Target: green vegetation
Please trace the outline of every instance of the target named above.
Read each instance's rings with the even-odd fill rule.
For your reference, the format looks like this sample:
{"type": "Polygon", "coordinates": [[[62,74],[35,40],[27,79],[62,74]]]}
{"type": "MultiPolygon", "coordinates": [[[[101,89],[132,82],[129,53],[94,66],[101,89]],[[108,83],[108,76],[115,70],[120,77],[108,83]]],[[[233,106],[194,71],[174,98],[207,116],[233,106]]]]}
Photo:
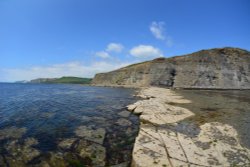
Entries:
{"type": "MultiPolygon", "coordinates": [[[[134,67],[134,66],[146,64],[151,63],[151,61],[145,61],[143,62],[132,64],[122,68],[120,69],[126,69],[130,67],[134,67]]],[[[118,68],[118,70],[119,70],[119,69],[118,68]]]]}
{"type": "Polygon", "coordinates": [[[62,77],[60,78],[43,78],[32,80],[31,83],[54,83],[69,84],[90,84],[92,80],[91,78],[87,78],[71,77],[62,77]]]}
{"type": "Polygon", "coordinates": [[[90,84],[92,80],[91,78],[87,78],[71,77],[61,77],[63,78],[59,78],[49,82],[54,83],[64,83],[79,84],[90,84]]]}

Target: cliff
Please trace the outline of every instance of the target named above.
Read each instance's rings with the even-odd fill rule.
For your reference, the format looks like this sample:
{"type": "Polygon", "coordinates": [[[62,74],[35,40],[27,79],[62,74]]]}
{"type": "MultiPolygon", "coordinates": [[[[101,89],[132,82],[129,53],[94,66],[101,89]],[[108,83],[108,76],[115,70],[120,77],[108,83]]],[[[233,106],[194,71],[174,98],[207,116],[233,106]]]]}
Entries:
{"type": "Polygon", "coordinates": [[[217,49],[203,50],[191,54],[169,58],[159,58],[154,60],[132,65],[113,71],[112,72],[96,74],[92,82],[93,85],[108,86],[162,86],[178,88],[201,88],[224,89],[250,89],[250,52],[248,51],[236,48],[215,48],[217,49]]]}

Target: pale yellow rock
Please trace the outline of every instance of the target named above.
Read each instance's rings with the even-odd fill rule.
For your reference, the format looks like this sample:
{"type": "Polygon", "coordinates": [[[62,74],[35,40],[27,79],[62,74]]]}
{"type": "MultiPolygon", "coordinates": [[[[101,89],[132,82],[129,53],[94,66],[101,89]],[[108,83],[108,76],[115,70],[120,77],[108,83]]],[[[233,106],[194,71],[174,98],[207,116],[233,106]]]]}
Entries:
{"type": "Polygon", "coordinates": [[[161,136],[162,140],[165,145],[165,146],[168,151],[169,156],[172,158],[187,162],[187,159],[181,145],[180,144],[178,140],[177,136],[171,136],[170,137],[169,132],[165,132],[169,130],[165,130],[161,129],[163,130],[158,130],[159,135],[161,136]]]}
{"type": "Polygon", "coordinates": [[[168,157],[166,153],[165,149],[162,145],[162,142],[159,135],[156,130],[152,127],[148,126],[142,126],[140,130],[138,137],[136,139],[136,143],[134,147],[133,154],[133,162],[132,166],[139,167],[157,166],[161,167],[167,165],[165,166],[170,166],[170,162],[168,161],[168,157]]]}
{"type": "Polygon", "coordinates": [[[70,139],[66,139],[62,141],[58,144],[59,147],[63,149],[70,149],[72,145],[76,140],[76,138],[68,138],[70,139]]]}
{"type": "Polygon", "coordinates": [[[191,165],[186,162],[181,161],[176,159],[171,159],[173,158],[170,159],[173,167],[191,167],[189,166],[191,165]]]}
{"type": "Polygon", "coordinates": [[[181,103],[190,103],[192,102],[183,98],[183,97],[176,94],[171,90],[162,88],[151,87],[149,88],[142,89],[138,96],[148,99],[146,100],[142,100],[137,102],[132,105],[128,106],[128,110],[132,111],[136,114],[140,114],[141,125],[139,133],[134,145],[132,166],[137,167],[165,166],[176,167],[182,166],[185,167],[208,167],[212,166],[221,167],[236,165],[237,166],[250,166],[250,150],[241,146],[237,136],[238,136],[237,131],[231,126],[216,122],[207,123],[198,127],[200,129],[197,134],[188,136],[188,133],[184,133],[176,129],[180,121],[190,117],[194,116],[194,113],[186,108],[178,107],[174,104],[181,103]]]}
{"type": "Polygon", "coordinates": [[[203,149],[199,147],[194,144],[194,141],[190,138],[182,134],[178,133],[178,137],[181,144],[187,157],[189,163],[190,161],[191,163],[205,166],[209,166],[210,165],[207,161],[208,157],[209,159],[208,155],[204,154],[203,149]]]}
{"type": "Polygon", "coordinates": [[[132,111],[138,106],[135,104],[130,104],[132,105],[128,105],[127,108],[128,111],[132,111]]]}

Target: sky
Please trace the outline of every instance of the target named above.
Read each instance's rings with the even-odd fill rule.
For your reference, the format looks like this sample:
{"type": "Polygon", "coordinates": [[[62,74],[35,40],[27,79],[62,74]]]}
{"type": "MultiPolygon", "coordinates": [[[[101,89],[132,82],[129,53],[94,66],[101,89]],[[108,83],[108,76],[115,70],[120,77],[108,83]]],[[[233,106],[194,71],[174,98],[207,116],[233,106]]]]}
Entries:
{"type": "Polygon", "coordinates": [[[39,78],[69,76],[88,77],[92,77],[97,73],[110,71],[134,63],[153,59],[159,57],[169,57],[191,53],[202,49],[206,49],[222,47],[235,47],[250,50],[250,0],[34,0],[0,0],[0,82],[9,82],[39,78]]]}

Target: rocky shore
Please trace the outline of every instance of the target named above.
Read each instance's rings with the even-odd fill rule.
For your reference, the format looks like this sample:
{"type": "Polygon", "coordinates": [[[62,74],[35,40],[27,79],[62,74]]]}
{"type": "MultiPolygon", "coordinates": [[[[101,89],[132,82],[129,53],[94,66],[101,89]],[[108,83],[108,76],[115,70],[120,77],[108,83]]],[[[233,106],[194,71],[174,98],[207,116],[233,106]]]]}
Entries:
{"type": "Polygon", "coordinates": [[[188,100],[169,89],[153,87],[143,88],[138,95],[142,100],[128,106],[127,109],[135,114],[139,114],[141,123],[139,133],[134,144],[132,166],[135,167],[140,167],[157,166],[161,167],[196,166],[206,167],[211,166],[250,166],[250,150],[242,145],[239,140],[237,131],[230,125],[219,122],[208,122],[197,126],[189,122],[183,122],[183,120],[195,116],[194,112],[186,108],[180,107],[177,104],[192,103],[192,101],[188,100]]]}

